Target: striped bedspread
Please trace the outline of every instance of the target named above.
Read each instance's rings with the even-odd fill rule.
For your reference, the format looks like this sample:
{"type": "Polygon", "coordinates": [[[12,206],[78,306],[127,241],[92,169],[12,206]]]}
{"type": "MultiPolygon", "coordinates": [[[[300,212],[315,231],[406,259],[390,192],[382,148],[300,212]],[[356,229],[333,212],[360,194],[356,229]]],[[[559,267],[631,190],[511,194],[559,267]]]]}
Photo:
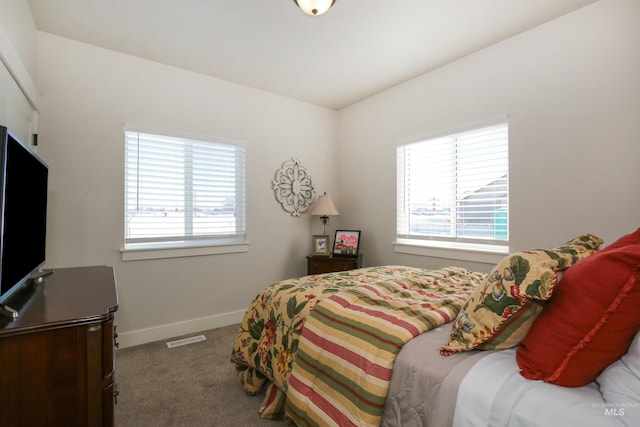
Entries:
{"type": "Polygon", "coordinates": [[[336,293],[319,302],[306,320],[299,342],[286,394],[286,414],[297,426],[379,426],[389,386],[394,360],[402,346],[415,336],[453,320],[473,288],[480,283],[484,275],[459,268],[451,267],[432,271],[420,281],[390,281],[365,284],[336,293]]]}

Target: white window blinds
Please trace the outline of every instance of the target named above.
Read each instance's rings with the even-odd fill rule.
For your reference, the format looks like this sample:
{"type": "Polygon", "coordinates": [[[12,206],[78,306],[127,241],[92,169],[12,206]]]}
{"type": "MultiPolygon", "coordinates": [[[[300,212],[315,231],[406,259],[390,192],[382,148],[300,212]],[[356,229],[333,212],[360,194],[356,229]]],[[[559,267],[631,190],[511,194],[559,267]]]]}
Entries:
{"type": "Polygon", "coordinates": [[[205,141],[126,130],[125,134],[126,158],[125,173],[125,247],[139,244],[168,245],[221,244],[240,243],[245,241],[246,208],[245,201],[245,149],[241,144],[205,141]]]}
{"type": "Polygon", "coordinates": [[[503,245],[508,239],[508,126],[505,120],[475,129],[431,139],[399,145],[397,151],[397,238],[402,239],[433,240],[503,245]]]}

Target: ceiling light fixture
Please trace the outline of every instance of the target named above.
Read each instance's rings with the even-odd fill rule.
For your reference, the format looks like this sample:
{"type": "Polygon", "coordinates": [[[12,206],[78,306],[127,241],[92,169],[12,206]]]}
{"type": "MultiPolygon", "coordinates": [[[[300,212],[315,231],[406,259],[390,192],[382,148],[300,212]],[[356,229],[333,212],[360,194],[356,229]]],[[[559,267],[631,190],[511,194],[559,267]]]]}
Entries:
{"type": "Polygon", "coordinates": [[[335,0],[293,0],[296,4],[301,10],[307,14],[314,16],[318,16],[323,14],[327,12],[331,8],[335,2],[335,0]]]}

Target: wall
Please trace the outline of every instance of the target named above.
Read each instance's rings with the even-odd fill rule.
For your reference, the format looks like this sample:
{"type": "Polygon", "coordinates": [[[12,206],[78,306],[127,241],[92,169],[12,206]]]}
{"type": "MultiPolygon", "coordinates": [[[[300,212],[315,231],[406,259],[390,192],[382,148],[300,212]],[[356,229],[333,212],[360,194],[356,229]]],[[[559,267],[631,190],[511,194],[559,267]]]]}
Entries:
{"type": "Polygon", "coordinates": [[[31,142],[31,134],[37,131],[37,116],[36,112],[38,97],[34,82],[36,69],[37,35],[35,25],[26,2],[6,0],[0,0],[0,56],[0,125],[7,126],[26,143],[31,142]]]}
{"type": "Polygon", "coordinates": [[[341,225],[363,229],[363,251],[368,262],[374,264],[393,263],[432,267],[456,264],[487,271],[491,265],[394,253],[393,243],[395,236],[395,147],[398,142],[507,114],[510,127],[510,250],[558,245],[586,231],[596,234],[608,242],[639,227],[640,198],[638,194],[640,145],[640,2],[633,0],[603,0],[416,78],[341,111],[339,130],[339,158],[348,160],[340,164],[339,179],[347,183],[335,200],[341,211],[341,225]]]}
{"type": "Polygon", "coordinates": [[[49,265],[56,267],[105,264],[115,266],[120,300],[117,322],[122,344],[129,345],[238,322],[247,306],[261,288],[271,282],[306,273],[306,256],[311,249],[311,234],[320,230],[320,222],[307,215],[292,217],[276,202],[271,184],[283,162],[295,157],[308,169],[319,192],[334,190],[335,182],[330,169],[335,151],[337,112],[204,76],[40,32],[38,62],[41,105],[39,153],[50,165],[50,191],[47,256],[49,265]],[[124,124],[133,124],[194,134],[243,140],[247,147],[247,228],[250,247],[247,253],[140,261],[121,262],[120,250],[123,245],[124,124]]]}

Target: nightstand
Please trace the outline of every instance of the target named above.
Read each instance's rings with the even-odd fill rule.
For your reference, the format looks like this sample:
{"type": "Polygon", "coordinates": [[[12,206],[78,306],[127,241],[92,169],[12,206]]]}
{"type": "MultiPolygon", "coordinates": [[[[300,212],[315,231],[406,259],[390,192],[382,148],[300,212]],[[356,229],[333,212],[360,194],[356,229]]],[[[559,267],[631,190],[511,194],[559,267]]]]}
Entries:
{"type": "Polygon", "coordinates": [[[362,267],[363,254],[359,253],[356,257],[334,256],[319,256],[309,255],[306,257],[308,261],[307,266],[307,275],[350,270],[362,267]]]}

